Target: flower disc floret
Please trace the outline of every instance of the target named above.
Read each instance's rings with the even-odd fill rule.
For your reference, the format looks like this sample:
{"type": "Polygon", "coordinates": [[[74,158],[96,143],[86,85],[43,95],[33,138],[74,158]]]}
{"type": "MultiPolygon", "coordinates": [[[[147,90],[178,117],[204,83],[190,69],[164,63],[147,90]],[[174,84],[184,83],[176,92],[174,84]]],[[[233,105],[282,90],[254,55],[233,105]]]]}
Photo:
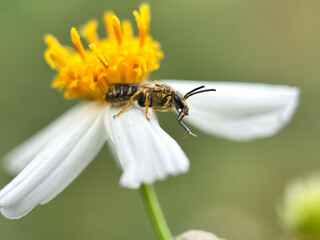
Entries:
{"type": "Polygon", "coordinates": [[[97,31],[98,22],[94,21],[90,21],[81,29],[80,33],[86,40],[89,45],[89,49],[85,49],[82,44],[79,34],[75,28],[71,28],[71,39],[75,47],[76,51],[68,46],[63,46],[51,35],[45,36],[45,41],[48,47],[45,53],[45,58],[47,62],[52,68],[57,70],[58,74],[51,85],[55,88],[66,90],[64,96],[69,99],[78,97],[90,100],[98,99],[102,100],[110,85],[117,83],[136,83],[145,82],[150,72],[159,68],[159,61],[163,56],[159,43],[153,40],[149,34],[150,22],[149,6],[144,4],[140,8],[140,12],[135,11],[134,16],[136,17],[139,33],[139,37],[134,37],[130,22],[126,21],[120,22],[118,18],[111,12],[106,12],[104,16],[105,25],[108,37],[100,40],[97,31]]]}

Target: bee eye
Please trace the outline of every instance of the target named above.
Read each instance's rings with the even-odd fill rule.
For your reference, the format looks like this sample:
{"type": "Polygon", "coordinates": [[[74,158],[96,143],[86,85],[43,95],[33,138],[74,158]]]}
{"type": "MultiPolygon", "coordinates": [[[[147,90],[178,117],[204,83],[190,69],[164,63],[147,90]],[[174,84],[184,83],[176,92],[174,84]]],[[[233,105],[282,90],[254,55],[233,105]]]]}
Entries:
{"type": "Polygon", "coordinates": [[[181,98],[178,93],[175,93],[174,96],[174,100],[176,108],[181,109],[185,108],[184,107],[184,104],[181,98]]]}

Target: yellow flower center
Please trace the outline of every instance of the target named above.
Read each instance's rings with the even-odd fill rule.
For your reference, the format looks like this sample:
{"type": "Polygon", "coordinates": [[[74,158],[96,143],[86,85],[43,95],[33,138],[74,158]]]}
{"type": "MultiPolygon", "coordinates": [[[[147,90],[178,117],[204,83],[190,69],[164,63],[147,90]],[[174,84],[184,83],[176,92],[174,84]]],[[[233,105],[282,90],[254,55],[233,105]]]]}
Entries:
{"type": "Polygon", "coordinates": [[[77,97],[87,99],[103,99],[110,85],[117,83],[137,83],[146,81],[148,76],[149,72],[159,68],[159,61],[163,56],[159,43],[153,40],[149,34],[150,21],[149,6],[145,4],[140,7],[140,12],[135,11],[134,14],[137,22],[139,33],[138,37],[133,36],[130,22],[126,21],[120,22],[118,18],[111,12],[106,12],[104,16],[105,27],[109,37],[100,40],[96,31],[98,25],[96,21],[91,21],[84,26],[80,32],[89,44],[89,50],[84,49],[78,33],[75,28],[71,28],[71,39],[76,49],[76,51],[69,47],[60,45],[57,39],[51,35],[47,35],[44,39],[49,48],[45,51],[45,58],[47,62],[52,68],[57,70],[58,74],[53,81],[52,86],[59,89],[65,89],[65,97],[69,99],[77,97]]]}

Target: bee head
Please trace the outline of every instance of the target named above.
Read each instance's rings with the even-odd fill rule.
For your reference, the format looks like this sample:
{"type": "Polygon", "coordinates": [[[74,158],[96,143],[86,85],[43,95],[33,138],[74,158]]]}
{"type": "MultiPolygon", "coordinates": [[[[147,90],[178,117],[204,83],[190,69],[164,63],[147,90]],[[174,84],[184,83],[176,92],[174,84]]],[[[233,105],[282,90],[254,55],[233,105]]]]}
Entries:
{"type": "Polygon", "coordinates": [[[184,116],[188,115],[189,111],[189,108],[187,104],[186,100],[183,95],[179,92],[176,91],[173,95],[173,103],[175,107],[179,114],[183,115],[184,116]]]}
{"type": "Polygon", "coordinates": [[[191,91],[186,93],[184,96],[180,93],[178,91],[174,92],[173,97],[173,104],[178,112],[180,116],[184,117],[185,116],[189,115],[189,107],[187,103],[187,99],[193,95],[200,93],[206,92],[217,91],[214,89],[208,89],[200,90],[200,89],[204,88],[204,84],[203,86],[201,86],[191,90],[191,91]],[[200,91],[198,91],[199,89],[200,91]]]}
{"type": "Polygon", "coordinates": [[[201,93],[206,92],[213,91],[217,91],[214,89],[208,89],[200,90],[201,89],[205,87],[204,85],[199,87],[198,87],[190,91],[183,96],[182,94],[177,91],[174,93],[173,98],[173,103],[176,109],[179,113],[179,115],[184,116],[188,115],[189,111],[189,108],[186,101],[190,96],[201,93]],[[199,89],[200,91],[198,91],[199,89]]]}
{"type": "Polygon", "coordinates": [[[196,135],[191,132],[182,122],[182,119],[189,114],[189,107],[187,104],[187,99],[191,96],[200,93],[212,91],[217,91],[214,89],[207,89],[198,91],[198,90],[203,88],[206,86],[200,86],[190,91],[183,96],[182,94],[176,91],[173,94],[172,98],[172,102],[178,112],[178,119],[177,117],[178,122],[185,130],[187,134],[191,135],[196,137],[196,135]]]}

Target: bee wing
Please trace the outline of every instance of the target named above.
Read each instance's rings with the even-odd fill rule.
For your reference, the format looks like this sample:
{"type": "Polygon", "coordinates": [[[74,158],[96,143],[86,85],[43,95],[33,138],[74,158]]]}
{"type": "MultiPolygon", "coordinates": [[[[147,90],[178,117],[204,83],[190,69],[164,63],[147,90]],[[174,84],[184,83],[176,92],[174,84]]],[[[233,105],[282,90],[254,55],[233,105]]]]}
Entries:
{"type": "Polygon", "coordinates": [[[160,92],[164,89],[160,86],[162,85],[160,85],[156,83],[157,84],[149,83],[144,83],[140,84],[140,87],[145,88],[151,90],[155,92],[160,92]]]}
{"type": "Polygon", "coordinates": [[[205,85],[206,89],[211,88],[216,89],[216,92],[209,92],[198,94],[187,99],[190,109],[189,116],[184,119],[207,133],[234,140],[241,141],[245,141],[270,136],[278,132],[291,118],[298,104],[299,89],[295,87],[276,85],[249,83],[213,82],[189,81],[168,80],[162,82],[172,86],[183,93],[185,93],[198,86],[205,85]]]}

